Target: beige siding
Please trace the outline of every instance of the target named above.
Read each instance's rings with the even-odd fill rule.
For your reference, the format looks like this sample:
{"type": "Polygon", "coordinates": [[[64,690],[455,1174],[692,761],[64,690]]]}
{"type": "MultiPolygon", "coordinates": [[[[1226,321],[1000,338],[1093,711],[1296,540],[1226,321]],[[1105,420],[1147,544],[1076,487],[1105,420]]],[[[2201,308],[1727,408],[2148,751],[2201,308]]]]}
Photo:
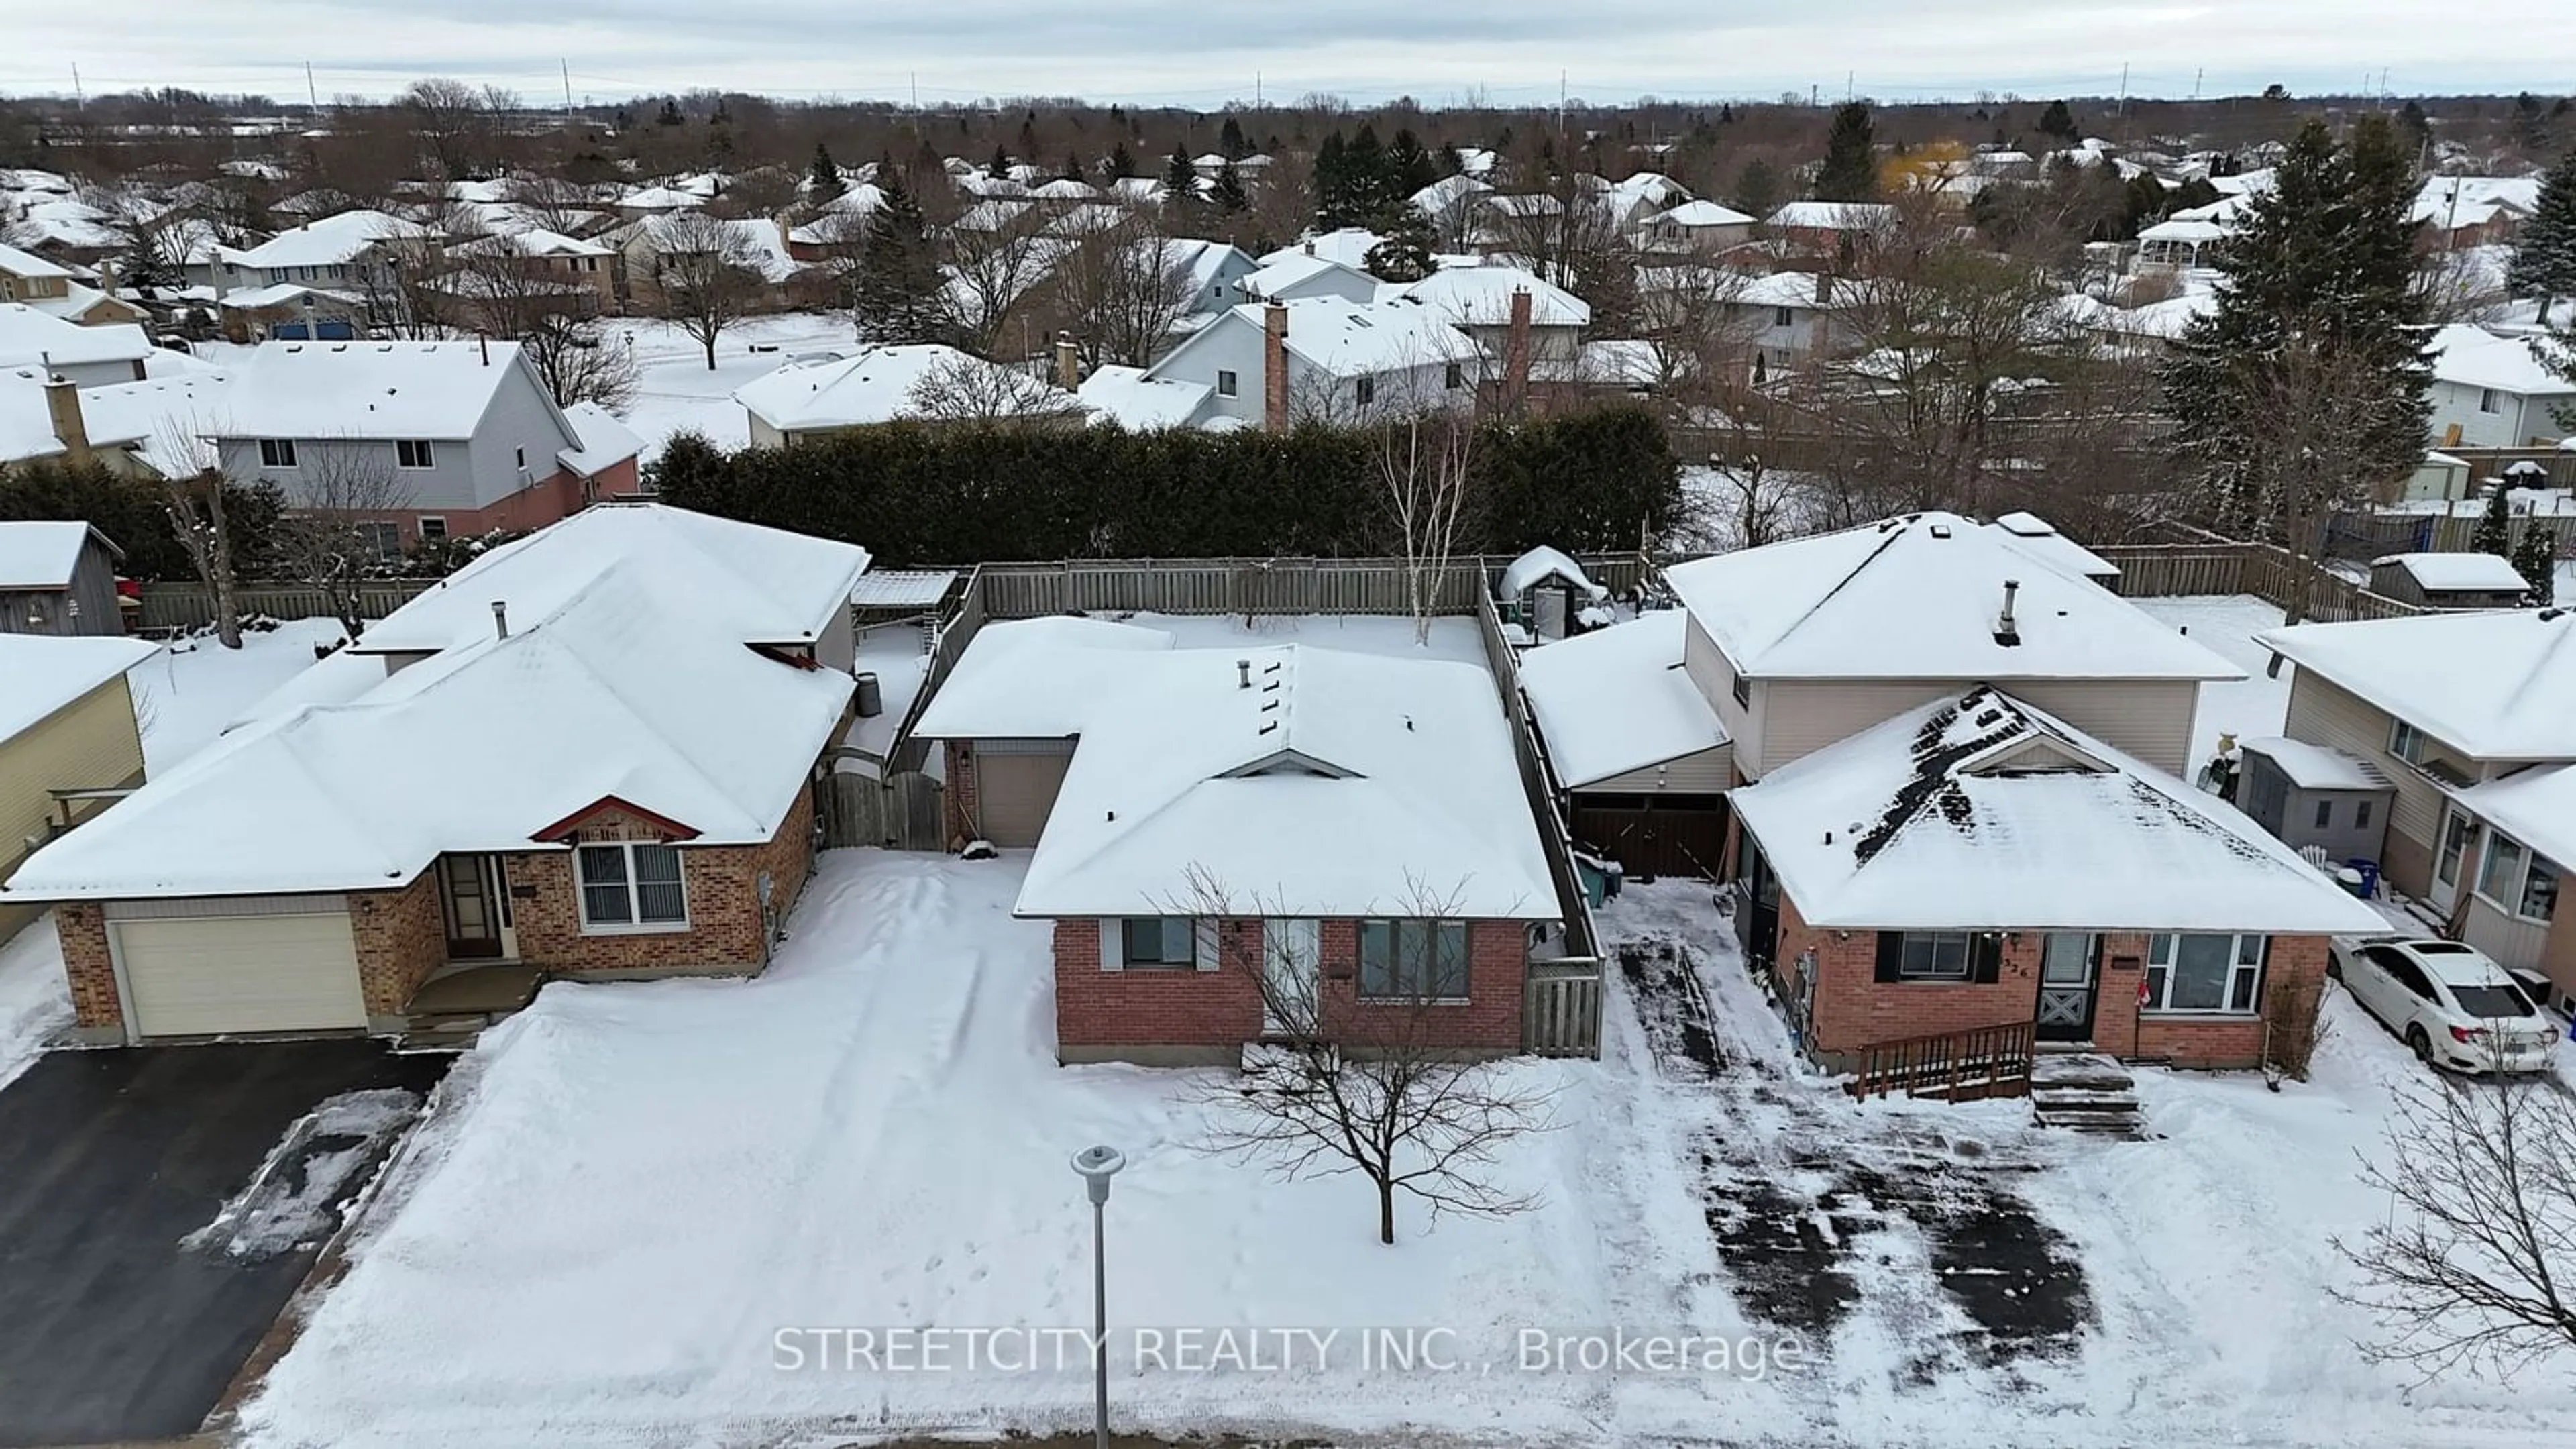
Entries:
{"type": "Polygon", "coordinates": [[[2526,921],[2512,915],[2472,891],[2464,917],[2461,935],[2464,941],[2508,968],[2540,969],[2547,954],[2549,924],[2526,921]]]}
{"type": "Polygon", "coordinates": [[[2187,778],[2200,762],[2190,759],[2193,725],[2200,685],[2191,681],[2027,681],[2002,685],[2004,691],[2137,758],[2177,776],[2187,778]]]}
{"type": "Polygon", "coordinates": [[[1579,793],[1722,792],[1730,787],[1731,746],[1719,746],[1658,765],[1578,786],[1579,793]]]}
{"type": "Polygon", "coordinates": [[[1739,757],[1751,759],[1747,742],[1756,736],[1754,722],[1734,697],[1735,673],[1723,653],[1695,617],[1687,619],[1683,663],[1686,675],[1694,682],[1717,715],[1739,757]]]}
{"type": "MultiPolygon", "coordinates": [[[[0,742],[0,881],[13,873],[26,854],[25,838],[44,833],[51,809],[50,789],[111,788],[140,784],[144,763],[127,683],[121,674],[20,734],[0,742]]],[[[110,802],[80,802],[74,818],[86,819],[110,802]]]]}
{"type": "Polygon", "coordinates": [[[1756,753],[1739,745],[1739,757],[1758,761],[1745,771],[1757,778],[1793,761],[1852,736],[1927,701],[1965,689],[1965,685],[1944,681],[1845,681],[1763,680],[1763,728],[1756,753]]]}
{"type": "MultiPolygon", "coordinates": [[[[2420,853],[2429,853],[2437,834],[2445,797],[2429,778],[2386,752],[2393,719],[2385,712],[2310,671],[2299,668],[2292,682],[2285,732],[2292,738],[2338,747],[2380,766],[2397,787],[2389,819],[2392,829],[2417,843],[2420,853]]],[[[2412,893],[2422,894],[2426,882],[2399,879],[2396,884],[2412,893]]]]}

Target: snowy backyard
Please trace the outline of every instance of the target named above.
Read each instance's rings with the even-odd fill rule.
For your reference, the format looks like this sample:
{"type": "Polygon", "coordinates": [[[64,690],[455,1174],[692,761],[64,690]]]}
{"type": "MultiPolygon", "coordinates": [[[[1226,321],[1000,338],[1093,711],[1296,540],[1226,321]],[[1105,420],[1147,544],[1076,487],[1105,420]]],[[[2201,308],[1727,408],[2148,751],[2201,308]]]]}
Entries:
{"type": "Polygon", "coordinates": [[[726,328],[717,341],[717,368],[709,370],[700,343],[669,322],[638,318],[617,318],[606,323],[607,345],[630,349],[638,364],[639,386],[623,420],[645,440],[644,462],[656,458],[671,435],[694,429],[722,448],[740,448],[749,442],[747,414],[730,396],[735,389],[778,368],[793,357],[826,352],[848,355],[859,347],[847,315],[780,313],[747,318],[726,328]]]}

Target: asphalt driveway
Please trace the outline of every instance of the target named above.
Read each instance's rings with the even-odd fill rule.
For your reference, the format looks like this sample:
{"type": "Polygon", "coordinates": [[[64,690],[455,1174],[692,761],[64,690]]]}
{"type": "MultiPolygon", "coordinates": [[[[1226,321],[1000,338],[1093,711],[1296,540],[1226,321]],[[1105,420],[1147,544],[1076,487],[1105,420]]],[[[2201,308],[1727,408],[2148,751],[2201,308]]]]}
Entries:
{"type": "Polygon", "coordinates": [[[409,1109],[447,1070],[447,1056],[395,1056],[377,1043],[347,1040],[53,1052],[0,1093],[0,1446],[88,1443],[181,1436],[198,1427],[305,1274],[343,1205],[409,1125],[409,1109]]]}

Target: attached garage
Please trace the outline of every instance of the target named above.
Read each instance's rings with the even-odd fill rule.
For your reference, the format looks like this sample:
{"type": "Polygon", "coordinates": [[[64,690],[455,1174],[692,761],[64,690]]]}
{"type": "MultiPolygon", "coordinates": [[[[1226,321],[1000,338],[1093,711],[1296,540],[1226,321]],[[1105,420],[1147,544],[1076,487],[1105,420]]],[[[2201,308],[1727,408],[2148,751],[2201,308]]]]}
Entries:
{"type": "Polygon", "coordinates": [[[1072,757],[1073,739],[987,739],[973,743],[978,820],[972,823],[981,836],[998,847],[1035,847],[1060,790],[1072,757]]]}
{"type": "Polygon", "coordinates": [[[107,926],[128,1033],[131,1039],[364,1029],[367,1025],[354,938],[344,897],[319,896],[241,900],[218,899],[119,903],[109,909],[107,926]]]}

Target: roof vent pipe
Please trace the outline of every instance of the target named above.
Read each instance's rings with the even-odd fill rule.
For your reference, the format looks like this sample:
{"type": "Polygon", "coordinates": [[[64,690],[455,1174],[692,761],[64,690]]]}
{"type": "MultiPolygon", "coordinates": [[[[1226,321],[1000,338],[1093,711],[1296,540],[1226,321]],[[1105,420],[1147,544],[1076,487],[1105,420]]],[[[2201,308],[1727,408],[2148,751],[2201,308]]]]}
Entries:
{"type": "Polygon", "coordinates": [[[2015,606],[2019,585],[2017,580],[2006,579],[2003,586],[2004,592],[2002,609],[1996,624],[1994,636],[1997,643],[2008,647],[2017,645],[2021,642],[2017,630],[2015,606]]]}
{"type": "Polygon", "coordinates": [[[1247,658],[1237,660],[1240,689],[1251,689],[1251,661],[1247,658]]]}
{"type": "Polygon", "coordinates": [[[506,602],[502,600],[493,600],[491,606],[497,638],[506,640],[510,635],[506,612],[506,602]]]}

